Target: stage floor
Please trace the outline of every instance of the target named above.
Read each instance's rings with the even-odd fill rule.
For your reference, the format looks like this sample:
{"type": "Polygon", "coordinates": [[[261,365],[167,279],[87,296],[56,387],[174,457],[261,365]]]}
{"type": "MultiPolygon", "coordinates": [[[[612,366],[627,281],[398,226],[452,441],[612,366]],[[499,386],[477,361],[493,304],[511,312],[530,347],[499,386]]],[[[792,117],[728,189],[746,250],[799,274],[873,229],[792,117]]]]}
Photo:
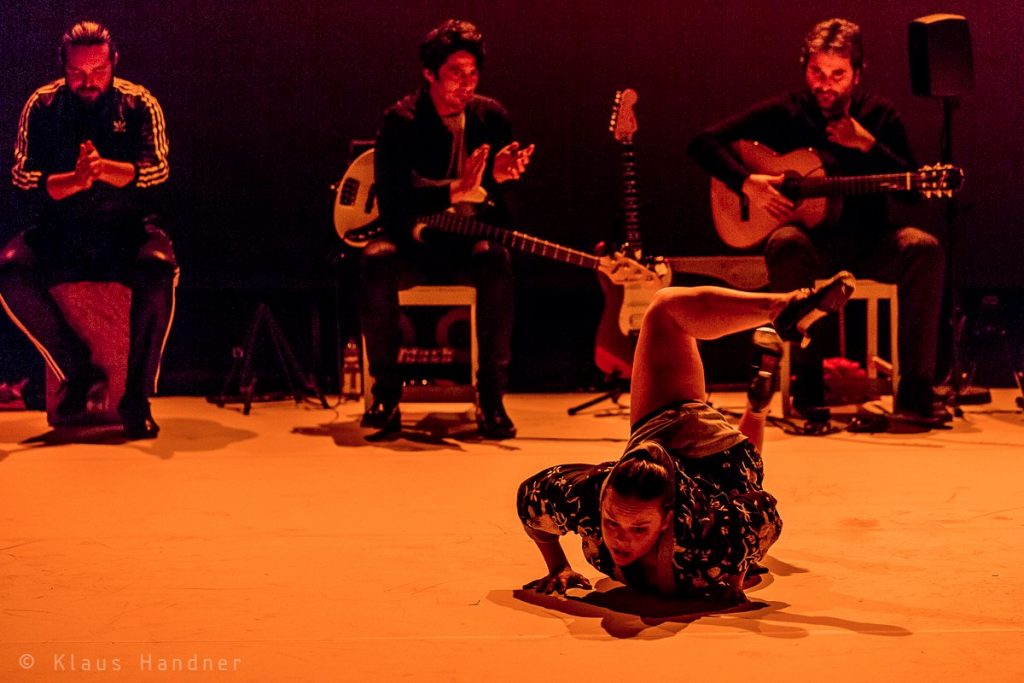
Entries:
{"type": "MultiPolygon", "coordinates": [[[[218,408],[198,398],[158,398],[153,410],[164,430],[156,441],[71,443],[48,430],[43,413],[0,412],[0,680],[29,680],[464,681],[694,680],[715,681],[1024,681],[1024,419],[1009,390],[994,390],[994,403],[973,408],[948,431],[908,434],[837,434],[821,438],[791,436],[769,428],[765,450],[766,488],[777,496],[786,527],[765,564],[772,572],[748,592],[750,605],[724,611],[706,603],[655,601],[618,586],[584,563],[576,536],[564,539],[571,562],[595,583],[595,592],[572,591],[568,600],[525,593],[518,587],[545,572],[540,555],[522,531],[513,505],[518,482],[552,463],[615,460],[625,443],[629,419],[608,402],[570,418],[565,409],[588,398],[585,394],[513,395],[506,400],[521,437],[501,443],[478,441],[471,423],[412,404],[405,411],[406,434],[394,440],[369,444],[357,424],[362,403],[344,403],[331,410],[288,402],[255,405],[247,417],[235,406],[218,408]]],[[[741,405],[739,394],[712,396],[717,406],[741,405]]]]}

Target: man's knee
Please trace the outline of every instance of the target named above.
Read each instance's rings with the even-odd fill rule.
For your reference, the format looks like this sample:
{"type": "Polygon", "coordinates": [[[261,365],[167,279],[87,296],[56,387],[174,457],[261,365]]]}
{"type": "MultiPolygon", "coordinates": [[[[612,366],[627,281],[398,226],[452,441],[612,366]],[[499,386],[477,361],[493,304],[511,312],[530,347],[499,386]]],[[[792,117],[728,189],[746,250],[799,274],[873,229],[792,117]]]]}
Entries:
{"type": "Polygon", "coordinates": [[[362,251],[359,260],[359,275],[365,289],[367,284],[371,285],[378,282],[395,280],[398,276],[398,251],[396,245],[388,240],[378,239],[370,241],[362,251]]]}
{"type": "Polygon", "coordinates": [[[503,246],[495,242],[487,241],[480,241],[475,243],[472,249],[473,260],[478,263],[484,264],[489,268],[496,268],[502,270],[510,270],[511,264],[511,258],[507,249],[503,246]]]}
{"type": "Polygon", "coordinates": [[[810,285],[820,269],[820,259],[817,250],[804,230],[794,226],[783,226],[774,231],[765,243],[764,256],[772,291],[786,291],[810,285]]]}
{"type": "Polygon", "coordinates": [[[139,260],[149,262],[155,261],[168,264],[173,268],[177,268],[177,264],[170,238],[161,229],[151,226],[146,227],[147,238],[146,242],[140,248],[138,254],[139,260]]]}
{"type": "Polygon", "coordinates": [[[34,263],[34,254],[32,250],[25,241],[23,235],[19,234],[9,241],[0,251],[0,270],[12,266],[16,266],[31,267],[34,263]]]}
{"type": "Polygon", "coordinates": [[[398,253],[398,249],[393,243],[386,240],[372,240],[362,252],[361,261],[380,261],[394,258],[398,253]]]}
{"type": "Polygon", "coordinates": [[[913,227],[903,227],[896,230],[896,244],[901,256],[938,265],[942,264],[944,257],[941,244],[935,236],[923,230],[913,227]]]}
{"type": "Polygon", "coordinates": [[[786,225],[777,229],[770,234],[765,243],[764,253],[766,259],[769,263],[794,254],[815,256],[815,249],[807,233],[799,227],[786,225]]]}

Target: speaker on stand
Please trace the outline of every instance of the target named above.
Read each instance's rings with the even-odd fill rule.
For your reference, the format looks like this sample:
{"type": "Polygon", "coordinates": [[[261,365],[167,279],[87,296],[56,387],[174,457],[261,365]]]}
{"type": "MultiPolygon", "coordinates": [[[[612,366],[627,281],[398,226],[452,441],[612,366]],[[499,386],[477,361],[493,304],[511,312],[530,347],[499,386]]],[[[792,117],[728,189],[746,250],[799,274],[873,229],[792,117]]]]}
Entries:
{"type": "MultiPolygon", "coordinates": [[[[943,116],[940,150],[940,163],[953,164],[953,113],[958,105],[958,97],[973,89],[973,59],[969,26],[965,17],[952,14],[933,14],[914,19],[908,26],[908,48],[912,91],[916,96],[942,98],[943,116]]],[[[988,389],[970,386],[973,372],[964,369],[962,340],[966,317],[963,312],[955,279],[954,259],[959,241],[957,229],[958,206],[955,197],[947,198],[945,215],[947,231],[946,279],[951,310],[951,367],[947,380],[943,383],[948,386],[950,399],[958,416],[963,415],[958,405],[991,403],[991,394],[988,389]]]]}

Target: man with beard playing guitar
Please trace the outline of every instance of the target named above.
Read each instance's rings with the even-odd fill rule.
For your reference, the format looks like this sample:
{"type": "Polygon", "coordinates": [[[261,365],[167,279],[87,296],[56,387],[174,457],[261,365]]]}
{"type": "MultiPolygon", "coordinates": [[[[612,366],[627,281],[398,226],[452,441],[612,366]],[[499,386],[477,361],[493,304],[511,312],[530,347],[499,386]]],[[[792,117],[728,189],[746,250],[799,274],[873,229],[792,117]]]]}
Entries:
{"type": "MultiPolygon", "coordinates": [[[[765,174],[740,162],[733,147],[742,141],[755,141],[781,154],[806,147],[820,151],[832,175],[860,175],[912,170],[916,166],[903,124],[891,102],[858,90],[864,66],[860,26],[844,19],[830,19],[815,25],[805,38],[801,54],[804,88],[761,103],[697,135],[688,150],[701,166],[735,193],[753,210],[765,211],[780,223],[763,244],[772,291],[783,292],[812,285],[814,279],[838,268],[847,268],[862,277],[897,283],[900,315],[898,357],[902,375],[895,401],[896,415],[929,428],[940,426],[949,414],[934,406],[932,395],[943,278],[943,253],[937,238],[917,228],[891,224],[883,194],[848,197],[835,224],[820,227],[786,224],[795,204],[780,191],[784,176],[765,174]]],[[[820,354],[797,351],[794,355],[794,408],[806,415],[825,401],[820,354]]]]}

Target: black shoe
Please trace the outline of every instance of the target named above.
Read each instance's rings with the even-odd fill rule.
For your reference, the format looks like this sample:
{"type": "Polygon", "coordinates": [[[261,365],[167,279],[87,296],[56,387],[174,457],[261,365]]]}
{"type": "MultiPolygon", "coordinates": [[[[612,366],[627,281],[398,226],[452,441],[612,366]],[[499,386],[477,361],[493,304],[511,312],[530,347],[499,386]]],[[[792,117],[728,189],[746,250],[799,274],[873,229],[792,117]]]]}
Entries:
{"type": "Polygon", "coordinates": [[[953,417],[943,404],[930,404],[918,407],[896,403],[891,418],[894,422],[907,424],[927,430],[938,429],[953,429],[951,424],[953,417]]]}
{"type": "Polygon", "coordinates": [[[89,363],[80,373],[67,377],[58,390],[58,402],[54,409],[57,417],[63,420],[77,417],[85,413],[90,406],[95,406],[102,409],[106,400],[107,378],[105,373],[98,367],[89,363]]]}
{"type": "Polygon", "coordinates": [[[938,429],[952,429],[949,420],[944,419],[942,415],[937,413],[921,413],[909,411],[897,411],[892,414],[891,420],[895,422],[907,424],[927,430],[938,429]]]}
{"type": "Polygon", "coordinates": [[[386,400],[375,400],[371,406],[364,414],[359,425],[364,428],[373,428],[388,433],[401,431],[401,415],[398,401],[386,400]]]}
{"type": "Polygon", "coordinates": [[[801,347],[806,347],[810,341],[808,330],[816,322],[830,313],[836,312],[843,307],[854,291],[856,284],[854,276],[846,271],[841,271],[820,286],[806,291],[806,295],[797,297],[788,303],[773,323],[775,328],[784,341],[801,342],[801,347]]]}
{"type": "Polygon", "coordinates": [[[497,440],[510,439],[516,437],[517,429],[503,406],[502,398],[498,397],[487,399],[481,398],[476,417],[479,434],[486,439],[497,440]]]}
{"type": "Polygon", "coordinates": [[[154,439],[161,429],[152,416],[149,400],[145,398],[133,398],[126,395],[119,403],[118,412],[121,418],[125,437],[130,440],[154,439]]]}
{"type": "Polygon", "coordinates": [[[942,429],[949,428],[948,423],[952,421],[952,416],[943,403],[935,401],[933,390],[928,380],[912,377],[902,377],[900,381],[894,404],[893,419],[928,429],[942,429]]]}
{"type": "Polygon", "coordinates": [[[808,424],[827,425],[831,419],[831,412],[830,408],[823,406],[814,406],[802,405],[794,403],[793,409],[797,416],[803,418],[808,424]]]}
{"type": "Polygon", "coordinates": [[[754,353],[753,362],[754,375],[747,389],[747,396],[752,412],[762,412],[767,408],[778,387],[778,374],[779,362],[783,354],[784,349],[782,340],[773,328],[769,326],[763,326],[756,329],[753,334],[754,353]]]}

